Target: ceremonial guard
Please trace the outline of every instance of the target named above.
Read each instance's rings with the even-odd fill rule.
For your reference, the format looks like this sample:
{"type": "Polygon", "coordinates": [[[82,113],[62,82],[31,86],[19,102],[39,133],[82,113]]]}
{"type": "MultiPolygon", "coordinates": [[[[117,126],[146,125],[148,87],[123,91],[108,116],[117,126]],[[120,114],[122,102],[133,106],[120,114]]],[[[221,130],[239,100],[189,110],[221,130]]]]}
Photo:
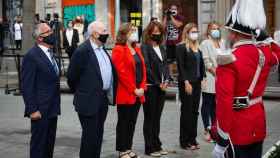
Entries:
{"type": "Polygon", "coordinates": [[[264,29],[266,24],[266,17],[264,11],[262,0],[236,0],[236,2],[227,21],[226,28],[229,30],[228,39],[233,45],[232,54],[223,55],[219,55],[217,61],[219,65],[216,72],[217,74],[216,84],[217,108],[216,113],[217,121],[216,123],[217,143],[212,153],[213,158],[225,158],[227,149],[233,149],[229,157],[240,158],[262,158],[262,147],[266,134],[266,123],[264,105],[262,98],[266,85],[270,70],[273,65],[277,65],[278,58],[280,57],[280,49],[276,44],[272,44],[268,47],[263,45],[264,42],[256,42],[256,29],[264,29]],[[270,47],[273,49],[268,49],[270,47]]]}

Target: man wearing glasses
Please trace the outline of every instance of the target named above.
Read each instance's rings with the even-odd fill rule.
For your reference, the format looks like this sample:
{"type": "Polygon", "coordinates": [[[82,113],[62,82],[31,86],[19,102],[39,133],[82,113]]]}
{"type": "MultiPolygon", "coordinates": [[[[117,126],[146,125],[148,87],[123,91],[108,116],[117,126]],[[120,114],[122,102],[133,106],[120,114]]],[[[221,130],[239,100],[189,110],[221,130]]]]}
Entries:
{"type": "Polygon", "coordinates": [[[30,49],[25,56],[23,60],[22,67],[22,79],[21,77],[22,85],[22,92],[25,105],[25,112],[24,116],[30,118],[31,122],[31,130],[30,153],[30,158],[52,158],[56,136],[57,120],[58,115],[60,115],[60,103],[59,80],[59,72],[58,65],[53,55],[53,47],[55,43],[55,37],[50,28],[46,23],[42,23],[37,26],[34,34],[36,41],[35,46],[30,49]]]}

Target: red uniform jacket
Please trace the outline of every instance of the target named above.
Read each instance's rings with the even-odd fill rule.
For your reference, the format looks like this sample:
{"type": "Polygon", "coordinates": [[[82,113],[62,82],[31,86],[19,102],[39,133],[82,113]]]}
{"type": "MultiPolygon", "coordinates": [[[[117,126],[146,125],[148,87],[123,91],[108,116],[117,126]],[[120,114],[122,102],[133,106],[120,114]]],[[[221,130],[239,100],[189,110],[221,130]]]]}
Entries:
{"type": "MultiPolygon", "coordinates": [[[[116,100],[116,104],[119,105],[123,104],[128,105],[133,105],[136,101],[136,96],[134,92],[137,87],[136,86],[136,75],[135,77],[136,71],[135,62],[133,57],[127,45],[117,45],[113,48],[112,53],[112,59],[113,63],[115,66],[118,76],[118,84],[116,100]]],[[[145,91],[146,87],[146,68],[143,56],[142,55],[140,48],[136,47],[135,50],[141,59],[142,62],[143,78],[139,88],[143,88],[145,91]]],[[[144,96],[140,98],[141,103],[144,103],[145,99],[144,96]]]]}
{"type": "MultiPolygon", "coordinates": [[[[216,87],[217,105],[216,113],[218,125],[221,130],[229,135],[234,145],[246,145],[251,144],[257,142],[263,141],[266,135],[266,127],[265,112],[263,102],[259,103],[248,108],[237,111],[233,110],[233,98],[241,96],[247,96],[247,91],[252,81],[259,62],[259,56],[258,51],[256,46],[247,42],[248,43],[243,43],[236,44],[233,54],[237,60],[229,64],[225,65],[220,65],[217,69],[216,87]]],[[[260,76],[253,93],[252,99],[263,95],[271,67],[277,63],[276,57],[277,55],[280,60],[280,48],[274,45],[273,49],[276,56],[271,51],[270,46],[261,46],[259,47],[263,52],[265,56],[265,64],[263,68],[260,76]]]]}

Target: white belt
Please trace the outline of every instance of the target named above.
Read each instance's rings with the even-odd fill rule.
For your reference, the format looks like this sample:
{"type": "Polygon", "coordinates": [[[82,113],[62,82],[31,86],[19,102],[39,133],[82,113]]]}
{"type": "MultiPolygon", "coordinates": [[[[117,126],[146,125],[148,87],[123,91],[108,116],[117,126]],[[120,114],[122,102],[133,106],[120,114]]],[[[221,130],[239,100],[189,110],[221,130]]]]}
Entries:
{"type": "Polygon", "coordinates": [[[249,106],[248,107],[255,105],[259,103],[262,103],[263,100],[262,97],[256,97],[258,98],[250,99],[249,102],[249,106]]]}

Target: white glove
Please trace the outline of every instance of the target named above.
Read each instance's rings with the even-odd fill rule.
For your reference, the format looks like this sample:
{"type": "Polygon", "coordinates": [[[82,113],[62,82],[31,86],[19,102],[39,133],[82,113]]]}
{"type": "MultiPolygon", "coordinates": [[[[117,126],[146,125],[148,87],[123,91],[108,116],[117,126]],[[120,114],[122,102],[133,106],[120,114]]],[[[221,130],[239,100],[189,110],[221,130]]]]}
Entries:
{"type": "Polygon", "coordinates": [[[215,158],[225,158],[225,155],[224,157],[227,148],[219,145],[217,144],[216,143],[214,150],[212,152],[212,157],[215,158]]]}

